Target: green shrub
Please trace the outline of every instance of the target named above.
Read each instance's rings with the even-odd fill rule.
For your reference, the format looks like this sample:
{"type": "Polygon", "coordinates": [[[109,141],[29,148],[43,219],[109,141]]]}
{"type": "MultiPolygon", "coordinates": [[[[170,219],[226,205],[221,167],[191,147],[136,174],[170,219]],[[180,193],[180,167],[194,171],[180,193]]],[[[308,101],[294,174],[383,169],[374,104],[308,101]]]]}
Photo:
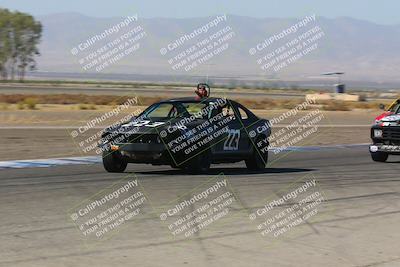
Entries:
{"type": "Polygon", "coordinates": [[[89,110],[96,110],[97,108],[95,104],[89,104],[88,107],[89,110]]]}
{"type": "Polygon", "coordinates": [[[33,98],[26,98],[25,100],[24,98],[23,104],[25,104],[25,105],[28,109],[32,110],[36,109],[37,101],[37,99],[33,98]]]}
{"type": "Polygon", "coordinates": [[[79,104],[78,107],[78,109],[83,110],[95,110],[97,109],[96,105],[92,104],[79,104]]]}
{"type": "Polygon", "coordinates": [[[17,103],[17,107],[20,111],[21,110],[25,109],[25,104],[21,101],[17,103]]]}
{"type": "Polygon", "coordinates": [[[78,107],[79,110],[87,110],[87,108],[88,110],[87,105],[83,104],[79,104],[78,107]]]}
{"type": "Polygon", "coordinates": [[[0,103],[0,110],[8,110],[10,105],[11,104],[5,103],[0,103]]]}

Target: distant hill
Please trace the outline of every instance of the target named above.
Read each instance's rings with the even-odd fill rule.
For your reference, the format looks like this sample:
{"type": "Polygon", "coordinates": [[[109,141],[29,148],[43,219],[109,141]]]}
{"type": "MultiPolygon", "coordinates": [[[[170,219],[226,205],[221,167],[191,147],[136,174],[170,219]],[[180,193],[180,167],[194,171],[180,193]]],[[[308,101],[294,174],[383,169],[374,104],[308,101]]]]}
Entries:
{"type": "MultiPolygon", "coordinates": [[[[328,19],[319,16],[313,25],[319,25],[326,35],[318,41],[318,49],[286,68],[276,73],[270,72],[266,73],[261,70],[256,62],[256,58],[249,55],[249,49],[268,37],[281,31],[300,20],[298,19],[267,18],[263,19],[228,15],[227,20],[224,25],[230,26],[235,33],[227,50],[210,60],[207,64],[188,72],[172,70],[165,57],[160,54],[160,48],[164,47],[183,34],[188,33],[212,20],[214,17],[183,19],[162,18],[140,19],[129,26],[130,30],[140,24],[146,33],[146,37],[140,42],[140,49],[103,71],[105,73],[154,74],[162,74],[217,75],[233,77],[238,76],[263,76],[299,80],[314,76],[326,71],[346,71],[346,79],[379,82],[400,82],[400,55],[399,51],[400,43],[400,25],[378,25],[370,22],[347,18],[328,19]]],[[[44,27],[43,40],[40,46],[41,55],[38,61],[40,71],[71,72],[84,72],[78,62],[78,57],[72,55],[70,51],[80,43],[120,22],[124,18],[95,18],[73,13],[66,14],[56,14],[38,17],[44,27]]],[[[118,34],[112,34],[107,41],[117,38],[118,34]]],[[[186,42],[193,44],[199,39],[186,42]]]]}

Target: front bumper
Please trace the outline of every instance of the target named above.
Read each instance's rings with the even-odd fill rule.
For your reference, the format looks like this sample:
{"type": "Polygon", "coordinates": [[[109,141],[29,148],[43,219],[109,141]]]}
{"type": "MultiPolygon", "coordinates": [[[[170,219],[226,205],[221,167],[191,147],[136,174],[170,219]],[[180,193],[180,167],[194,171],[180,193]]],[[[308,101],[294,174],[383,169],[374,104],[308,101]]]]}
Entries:
{"type": "Polygon", "coordinates": [[[400,155],[400,126],[373,126],[371,129],[372,144],[369,149],[371,153],[377,153],[381,152],[396,155],[400,155]],[[381,135],[376,137],[375,131],[380,131],[381,135]]]}
{"type": "Polygon", "coordinates": [[[136,163],[141,163],[164,164],[170,164],[170,159],[169,161],[168,153],[164,144],[139,143],[118,143],[112,146],[112,151],[120,151],[121,155],[127,158],[129,162],[136,163]]]}
{"type": "Polygon", "coordinates": [[[373,144],[371,145],[370,145],[369,149],[371,153],[375,153],[382,152],[391,154],[400,155],[400,145],[393,145],[377,144],[373,144]]]}
{"type": "Polygon", "coordinates": [[[164,144],[141,143],[118,143],[114,145],[119,146],[118,150],[122,152],[122,151],[129,152],[142,152],[157,153],[161,153],[165,151],[166,149],[164,144]]]}

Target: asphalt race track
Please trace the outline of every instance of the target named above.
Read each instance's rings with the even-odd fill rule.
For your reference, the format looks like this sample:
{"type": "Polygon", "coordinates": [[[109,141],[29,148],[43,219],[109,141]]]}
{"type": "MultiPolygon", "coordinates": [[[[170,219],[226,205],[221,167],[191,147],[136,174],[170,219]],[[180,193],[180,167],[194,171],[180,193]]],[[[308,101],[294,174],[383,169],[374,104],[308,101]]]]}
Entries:
{"type": "Polygon", "coordinates": [[[165,166],[131,165],[125,174],[111,174],[104,171],[101,164],[59,166],[47,168],[0,169],[0,210],[2,221],[0,228],[0,266],[222,266],[400,266],[400,232],[398,228],[400,220],[400,157],[390,157],[388,163],[375,163],[370,159],[367,147],[338,148],[302,152],[291,152],[277,160],[272,158],[273,165],[263,173],[248,173],[242,163],[230,165],[214,165],[209,175],[188,175],[165,166]],[[87,241],[70,218],[69,210],[81,202],[127,175],[136,177],[145,191],[153,209],[147,208],[133,220],[126,223],[108,239],[101,242],[87,241]],[[183,195],[211,178],[222,173],[228,180],[241,204],[225,217],[188,237],[174,237],[159,216],[169,202],[183,195]],[[281,190],[307,176],[315,177],[326,199],[320,204],[319,213],[312,219],[294,227],[289,234],[280,236],[262,236],[253,222],[249,218],[249,210],[261,207],[264,199],[278,195],[281,190]]]}

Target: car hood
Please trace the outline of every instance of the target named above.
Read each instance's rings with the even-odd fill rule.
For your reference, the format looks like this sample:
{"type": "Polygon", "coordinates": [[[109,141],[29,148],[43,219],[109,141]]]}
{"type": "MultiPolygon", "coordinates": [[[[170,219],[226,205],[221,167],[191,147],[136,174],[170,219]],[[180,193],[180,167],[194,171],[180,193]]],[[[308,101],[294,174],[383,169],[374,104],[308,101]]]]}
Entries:
{"type": "Polygon", "coordinates": [[[105,129],[105,132],[111,133],[117,132],[123,134],[123,133],[134,134],[156,134],[164,130],[170,132],[174,132],[177,130],[181,130],[185,128],[185,125],[187,128],[191,128],[205,121],[201,119],[197,119],[191,122],[187,123],[182,123],[182,118],[174,119],[163,118],[151,119],[137,119],[137,118],[130,121],[125,122],[117,125],[111,126],[105,129]]]}
{"type": "Polygon", "coordinates": [[[383,126],[400,126],[400,114],[392,114],[394,115],[390,115],[386,116],[380,120],[380,125],[383,126]]]}
{"type": "Polygon", "coordinates": [[[393,112],[387,111],[383,113],[375,118],[375,121],[380,121],[384,118],[388,116],[393,115],[393,112]]]}

